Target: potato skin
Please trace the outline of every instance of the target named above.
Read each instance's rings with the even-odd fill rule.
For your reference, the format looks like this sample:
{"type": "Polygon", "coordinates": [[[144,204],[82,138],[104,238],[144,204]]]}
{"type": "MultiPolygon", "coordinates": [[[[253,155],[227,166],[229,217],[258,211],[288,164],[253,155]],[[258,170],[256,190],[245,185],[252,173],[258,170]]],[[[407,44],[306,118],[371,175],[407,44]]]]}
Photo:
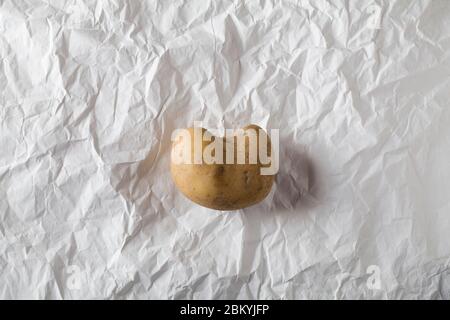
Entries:
{"type": "MultiPolygon", "coordinates": [[[[219,210],[235,210],[247,207],[257,203],[264,199],[269,193],[273,184],[274,179],[274,175],[260,175],[260,169],[263,165],[258,160],[257,164],[240,164],[195,164],[177,164],[171,161],[171,175],[177,187],[187,198],[200,205],[209,208],[219,210]]],[[[251,125],[244,128],[244,132],[248,129],[262,129],[255,125],[251,125]]],[[[194,129],[190,127],[191,137],[191,146],[193,146],[193,135],[194,129]]],[[[203,142],[203,148],[207,146],[210,142],[203,142]]],[[[248,139],[246,142],[246,150],[248,150],[248,139]]],[[[270,141],[268,137],[268,148],[270,148],[270,141]]],[[[236,139],[233,140],[236,147],[236,139]]]]}

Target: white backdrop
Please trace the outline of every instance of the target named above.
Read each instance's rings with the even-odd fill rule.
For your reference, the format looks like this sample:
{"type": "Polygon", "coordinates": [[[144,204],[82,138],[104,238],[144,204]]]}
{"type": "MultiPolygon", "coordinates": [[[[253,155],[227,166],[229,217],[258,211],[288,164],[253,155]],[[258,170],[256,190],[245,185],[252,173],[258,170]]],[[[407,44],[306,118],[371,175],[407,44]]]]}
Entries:
{"type": "Polygon", "coordinates": [[[450,1],[203,1],[0,1],[0,298],[53,298],[162,299],[197,298],[351,299],[450,298],[450,1]],[[270,196],[258,205],[235,212],[216,212],[191,203],[175,189],[168,171],[171,132],[176,128],[188,127],[199,119],[207,126],[232,128],[252,123],[281,130],[281,168],[270,196]]]}

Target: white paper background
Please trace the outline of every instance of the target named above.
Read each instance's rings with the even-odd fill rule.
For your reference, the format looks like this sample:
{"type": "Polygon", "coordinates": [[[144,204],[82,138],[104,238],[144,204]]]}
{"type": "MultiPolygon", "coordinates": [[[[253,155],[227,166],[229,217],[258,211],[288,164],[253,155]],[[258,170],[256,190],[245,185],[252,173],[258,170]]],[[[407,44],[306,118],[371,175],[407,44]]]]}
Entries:
{"type": "Polygon", "coordinates": [[[219,1],[15,1],[0,0],[0,298],[106,298],[110,299],[249,298],[276,299],[349,298],[450,298],[450,1],[219,1]],[[271,194],[263,203],[237,212],[221,212],[204,209],[186,200],[174,187],[168,171],[171,130],[192,125],[194,120],[202,120],[206,126],[238,127],[251,123],[281,130],[281,169],[271,194]],[[368,266],[379,270],[380,290],[370,285],[377,274],[368,274],[368,266]]]}

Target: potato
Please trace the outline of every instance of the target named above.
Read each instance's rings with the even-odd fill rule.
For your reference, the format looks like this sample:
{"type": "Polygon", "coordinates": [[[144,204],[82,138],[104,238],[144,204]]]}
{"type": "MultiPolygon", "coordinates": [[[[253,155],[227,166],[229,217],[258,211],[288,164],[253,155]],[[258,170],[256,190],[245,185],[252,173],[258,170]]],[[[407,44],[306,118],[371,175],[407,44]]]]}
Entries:
{"type": "Polygon", "coordinates": [[[249,151],[254,149],[250,148],[251,139],[249,133],[249,128],[257,131],[256,144],[252,144],[259,152],[259,134],[264,134],[267,139],[267,155],[271,159],[271,144],[270,139],[261,127],[254,125],[249,125],[236,134],[230,137],[214,137],[203,128],[189,128],[189,138],[182,139],[179,137],[172,143],[171,174],[177,188],[188,198],[199,205],[216,210],[235,210],[247,207],[257,203],[264,199],[269,193],[273,184],[275,175],[261,175],[260,168],[269,167],[270,163],[263,164],[258,154],[256,160],[253,156],[253,163],[248,163],[252,157],[249,151]],[[200,159],[204,162],[200,164],[193,163],[195,159],[194,152],[194,134],[196,130],[199,135],[205,133],[211,136],[211,141],[202,141],[200,159]],[[216,156],[215,150],[223,150],[223,162],[219,163],[207,162],[204,155],[213,142],[217,143],[218,148],[212,151],[211,155],[216,156]],[[188,153],[189,147],[186,143],[190,144],[190,152],[188,156],[191,163],[181,163],[174,161],[177,151],[184,150],[188,153]],[[237,148],[240,137],[245,143],[244,154],[239,153],[237,148]],[[245,159],[245,163],[241,164],[236,162],[240,160],[245,159]],[[234,152],[228,152],[233,147],[234,152]],[[225,163],[228,156],[229,161],[225,163]]]}

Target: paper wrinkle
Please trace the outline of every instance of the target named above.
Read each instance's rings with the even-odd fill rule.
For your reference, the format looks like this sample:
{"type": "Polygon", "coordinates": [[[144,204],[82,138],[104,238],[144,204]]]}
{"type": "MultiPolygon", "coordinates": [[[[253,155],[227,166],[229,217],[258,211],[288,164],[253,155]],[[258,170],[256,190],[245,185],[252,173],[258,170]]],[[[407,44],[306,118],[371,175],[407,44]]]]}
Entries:
{"type": "Polygon", "coordinates": [[[371,1],[284,1],[184,2],[138,1],[85,2],[51,1],[47,3],[0,1],[0,299],[83,299],[255,299],[450,299],[450,165],[450,1],[371,1]],[[219,212],[197,206],[176,190],[169,173],[171,134],[174,129],[192,126],[195,120],[213,128],[237,128],[253,123],[268,129],[280,129],[280,170],[271,193],[262,203],[236,212],[219,212]],[[378,7],[381,16],[372,16],[378,7]],[[378,277],[367,270],[379,271],[378,277]]]}

